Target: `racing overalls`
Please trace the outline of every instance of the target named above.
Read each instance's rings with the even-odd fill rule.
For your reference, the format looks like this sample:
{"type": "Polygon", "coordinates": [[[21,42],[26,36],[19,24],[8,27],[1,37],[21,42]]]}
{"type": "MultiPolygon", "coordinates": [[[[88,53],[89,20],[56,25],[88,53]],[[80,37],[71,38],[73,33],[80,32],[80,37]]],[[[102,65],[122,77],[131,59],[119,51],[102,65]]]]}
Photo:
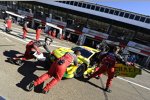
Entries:
{"type": "Polygon", "coordinates": [[[39,26],[36,30],[36,40],[38,41],[42,32],[42,30],[39,26]]]}
{"type": "Polygon", "coordinates": [[[25,22],[22,29],[23,29],[23,38],[22,36],[23,39],[26,38],[27,32],[28,32],[27,27],[27,22],[25,22]]]}
{"type": "Polygon", "coordinates": [[[56,36],[56,32],[54,31],[53,30],[51,34],[54,39],[56,36]]]}
{"type": "Polygon", "coordinates": [[[105,56],[101,59],[103,60],[99,62],[101,62],[101,67],[88,78],[90,78],[98,76],[96,75],[101,76],[102,73],[107,72],[108,76],[107,83],[106,84],[106,88],[109,88],[111,86],[113,77],[114,77],[115,70],[114,67],[115,69],[116,58],[115,54],[111,52],[107,53],[102,56],[105,56]]]}
{"type": "Polygon", "coordinates": [[[7,18],[5,22],[6,24],[6,32],[10,31],[12,26],[12,21],[9,17],[8,20],[7,18]]]}
{"type": "Polygon", "coordinates": [[[42,83],[46,80],[52,77],[53,76],[54,78],[44,87],[44,91],[48,91],[50,89],[59,82],[62,78],[67,68],[72,62],[73,61],[76,66],[77,64],[77,56],[75,54],[71,53],[66,53],[66,54],[53,63],[47,73],[46,73],[41,76],[35,81],[34,82],[34,86],[36,86],[42,83]]]}
{"type": "Polygon", "coordinates": [[[52,33],[51,29],[50,31],[49,29],[48,34],[49,36],[53,36],[51,35],[52,33]]]}
{"type": "Polygon", "coordinates": [[[45,42],[46,41],[40,40],[35,42],[34,41],[30,41],[26,46],[26,50],[24,54],[24,56],[20,56],[14,59],[18,59],[21,58],[22,60],[26,60],[34,58],[33,54],[36,50],[39,55],[41,53],[39,47],[43,46],[45,50],[49,53],[50,53],[50,51],[48,47],[45,42]]]}
{"type": "MultiPolygon", "coordinates": [[[[90,65],[93,66],[97,65],[97,68],[96,66],[95,71],[98,71],[101,64],[101,60],[99,60],[103,58],[101,57],[108,52],[98,52],[94,54],[91,59],[90,65]]],[[[100,77],[99,78],[103,75],[101,74],[100,74],[96,76],[100,77]]]]}

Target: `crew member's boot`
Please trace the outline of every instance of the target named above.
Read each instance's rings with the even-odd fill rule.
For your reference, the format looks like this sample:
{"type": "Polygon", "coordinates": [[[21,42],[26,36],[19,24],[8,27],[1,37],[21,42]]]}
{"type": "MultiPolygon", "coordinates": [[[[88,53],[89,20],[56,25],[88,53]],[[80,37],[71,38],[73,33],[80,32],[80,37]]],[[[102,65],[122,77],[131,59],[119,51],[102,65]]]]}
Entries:
{"type": "Polygon", "coordinates": [[[112,90],[109,90],[111,89],[107,87],[103,90],[110,93],[112,92],[112,90]]]}
{"type": "Polygon", "coordinates": [[[32,82],[28,84],[26,88],[28,91],[32,91],[34,88],[34,81],[32,81],[32,82]]]}

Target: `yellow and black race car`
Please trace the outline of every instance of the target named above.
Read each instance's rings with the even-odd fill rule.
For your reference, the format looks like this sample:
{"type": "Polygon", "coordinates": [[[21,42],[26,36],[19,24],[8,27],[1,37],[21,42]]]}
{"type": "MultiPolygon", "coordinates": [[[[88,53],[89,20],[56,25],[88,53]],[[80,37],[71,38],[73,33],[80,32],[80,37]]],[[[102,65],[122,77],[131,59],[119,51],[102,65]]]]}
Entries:
{"type": "Polygon", "coordinates": [[[73,65],[73,64],[67,68],[67,70],[64,76],[66,78],[73,78],[74,76],[77,77],[81,77],[84,73],[86,74],[88,70],[86,70],[90,68],[88,67],[92,67],[90,65],[90,60],[95,53],[99,52],[98,50],[85,46],[78,46],[71,49],[72,48],[60,48],[56,49],[52,52],[51,59],[50,57],[51,61],[57,60],[56,59],[61,57],[67,52],[74,52],[74,50],[79,50],[81,52],[81,56],[78,57],[78,59],[79,67],[73,65]]]}
{"type": "MultiPolygon", "coordinates": [[[[81,56],[78,57],[78,61],[79,65],[78,67],[73,65],[73,64],[69,66],[68,66],[67,70],[64,75],[65,78],[82,77],[81,76],[89,74],[94,72],[96,66],[91,65],[92,57],[93,57],[95,53],[99,52],[99,51],[90,47],[84,46],[76,46],[78,47],[70,48],[64,48],[64,47],[56,49],[53,51],[51,56],[50,59],[52,62],[57,59],[61,57],[67,52],[74,52],[75,50],[79,50],[81,52],[81,56]]],[[[115,72],[117,76],[131,77],[134,78],[137,74],[141,74],[141,70],[140,69],[133,66],[127,66],[123,64],[119,64],[121,63],[117,64],[116,64],[115,68],[115,72]]]]}

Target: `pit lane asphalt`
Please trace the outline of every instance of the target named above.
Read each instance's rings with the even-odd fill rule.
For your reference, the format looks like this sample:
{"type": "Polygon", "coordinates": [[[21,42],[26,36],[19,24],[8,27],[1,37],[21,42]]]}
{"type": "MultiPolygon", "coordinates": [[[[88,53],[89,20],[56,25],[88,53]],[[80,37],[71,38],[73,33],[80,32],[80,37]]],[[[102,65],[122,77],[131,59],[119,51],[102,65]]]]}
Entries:
{"type": "MultiPolygon", "coordinates": [[[[105,85],[107,78],[108,77],[104,76],[100,79],[98,80],[94,78],[87,82],[84,82],[80,80],[74,79],[69,79],[60,81],[59,83],[50,90],[48,94],[45,94],[39,93],[39,91],[45,83],[41,85],[37,88],[35,88],[35,91],[29,92],[28,93],[25,89],[26,85],[34,79],[46,72],[41,66],[35,66],[35,60],[33,60],[26,62],[23,66],[19,66],[11,64],[5,61],[8,57],[18,52],[22,52],[23,53],[25,49],[25,45],[30,39],[30,38],[25,40],[25,41],[21,39],[15,35],[14,36],[15,32],[12,32],[12,34],[8,34],[0,30],[0,96],[4,97],[7,100],[149,100],[150,96],[150,74],[143,71],[142,70],[142,75],[138,75],[135,79],[129,78],[124,78],[128,80],[130,80],[127,82],[117,78],[114,78],[112,88],[112,93],[108,93],[103,91],[102,89],[105,85]],[[139,84],[141,86],[134,84],[129,81],[139,84]]],[[[51,44],[55,46],[50,46],[50,49],[53,50],[60,46],[64,46],[68,47],[75,46],[74,44],[59,40],[55,39],[53,44],[51,44]]],[[[34,37],[35,36],[31,36],[31,38],[34,37]]],[[[46,83],[50,81],[49,79],[46,83]]]]}

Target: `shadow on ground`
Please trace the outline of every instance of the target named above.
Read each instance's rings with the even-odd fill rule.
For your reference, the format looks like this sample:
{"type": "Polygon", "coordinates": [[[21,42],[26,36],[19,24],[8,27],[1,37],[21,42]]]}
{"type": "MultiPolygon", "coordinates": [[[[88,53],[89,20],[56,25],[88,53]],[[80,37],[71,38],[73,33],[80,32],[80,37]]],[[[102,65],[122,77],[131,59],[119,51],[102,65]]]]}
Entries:
{"type": "Polygon", "coordinates": [[[104,90],[104,87],[101,87],[87,80],[83,77],[79,77],[81,78],[74,78],[77,79],[79,81],[87,83],[93,86],[102,90],[104,90]]]}
{"type": "Polygon", "coordinates": [[[101,78],[97,80],[100,80],[100,84],[103,86],[101,87],[93,83],[88,80],[88,81],[83,77],[79,77],[81,78],[74,78],[76,79],[83,82],[87,83],[97,88],[98,88],[103,91],[103,92],[105,99],[106,100],[108,100],[108,96],[106,91],[104,89],[104,84],[101,78]]]}
{"type": "MultiPolygon", "coordinates": [[[[46,65],[48,64],[42,61],[37,61],[33,60],[31,61],[25,61],[23,65],[18,68],[18,72],[22,75],[24,76],[22,80],[15,85],[20,88],[21,88],[26,91],[27,91],[26,86],[31,82],[34,80],[35,80],[39,77],[33,73],[37,70],[43,70],[41,71],[46,70],[48,70],[48,67],[50,66],[46,65]]],[[[18,54],[22,54],[20,52],[13,50],[8,50],[10,51],[5,51],[4,50],[3,55],[9,58],[11,57],[15,57],[17,53],[18,54]]],[[[40,93],[41,93],[43,86],[43,84],[40,85],[36,87],[35,88],[35,92],[40,93]]],[[[6,62],[9,62],[7,59],[6,62]]]]}
{"type": "MultiPolygon", "coordinates": [[[[45,68],[44,67],[46,66],[43,66],[40,68],[39,69],[39,64],[37,68],[37,65],[38,63],[36,62],[30,61],[26,61],[22,67],[21,65],[18,69],[18,72],[24,76],[24,78],[18,83],[15,85],[21,88],[26,91],[28,91],[26,88],[27,85],[34,80],[35,80],[39,77],[33,73],[37,70],[45,70],[45,68]]],[[[40,93],[42,91],[43,85],[42,83],[41,85],[40,85],[36,87],[35,87],[34,91],[35,89],[35,92],[40,93]]]]}
{"type": "Polygon", "coordinates": [[[10,51],[5,51],[4,50],[3,55],[7,57],[8,58],[4,61],[8,63],[13,63],[11,62],[7,59],[14,57],[16,57],[16,54],[23,54],[18,51],[14,50],[8,50],[10,51]]]}
{"type": "Polygon", "coordinates": [[[23,54],[18,51],[14,50],[8,50],[10,51],[5,51],[4,50],[3,55],[9,58],[11,57],[15,57],[17,53],[18,54],[23,54]]]}

